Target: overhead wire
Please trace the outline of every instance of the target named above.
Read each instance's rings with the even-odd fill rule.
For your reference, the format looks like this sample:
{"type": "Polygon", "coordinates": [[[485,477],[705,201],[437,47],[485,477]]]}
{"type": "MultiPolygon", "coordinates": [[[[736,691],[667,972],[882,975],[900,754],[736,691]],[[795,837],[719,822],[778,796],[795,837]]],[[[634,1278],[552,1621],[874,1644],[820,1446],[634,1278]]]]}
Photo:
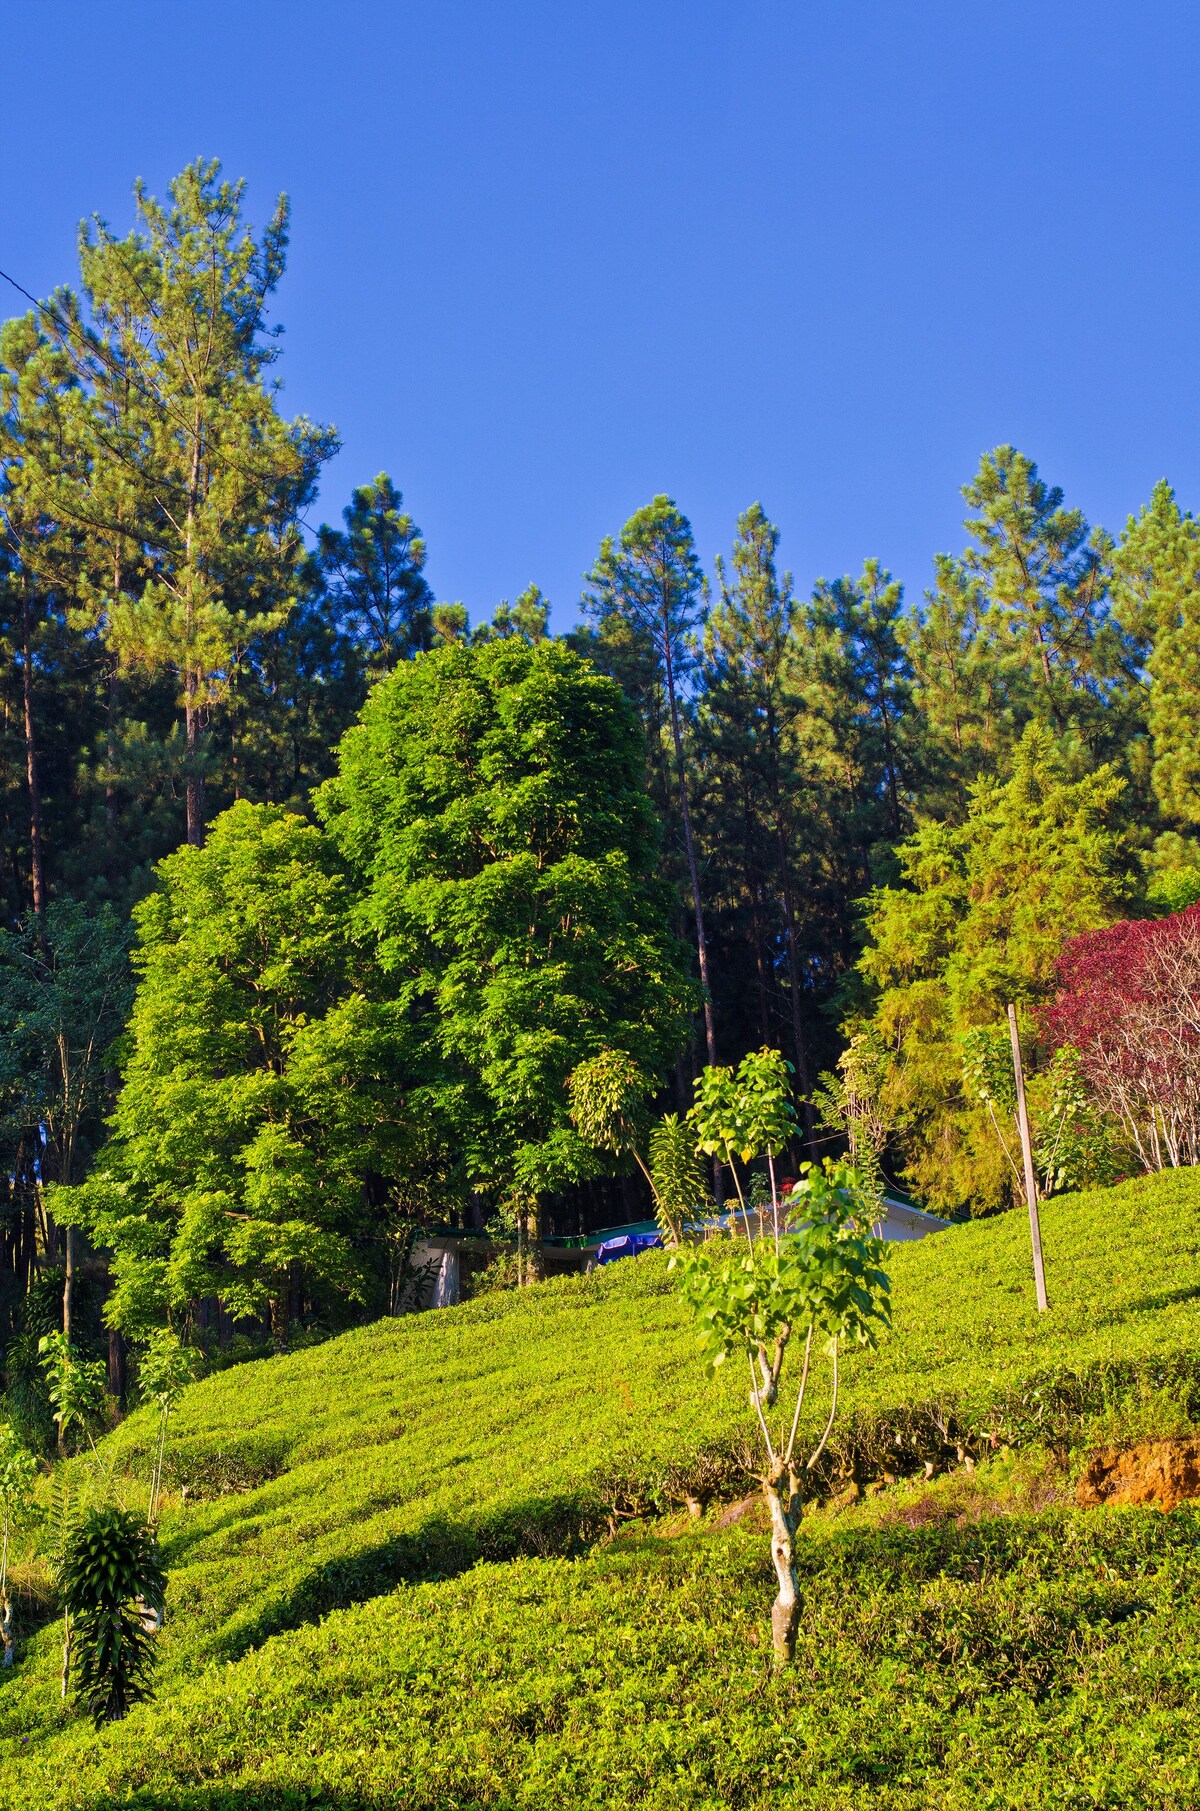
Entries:
{"type": "MultiPolygon", "coordinates": [[[[117,381],[124,381],[129,374],[115,362],[100,340],[89,335],[70,321],[60,316],[1,267],[0,277],[29,302],[38,312],[51,322],[58,337],[75,337],[89,355],[97,358],[117,381]]],[[[166,398],[154,392],[135,377],[132,381],[141,394],[154,406],[169,414],[174,414],[189,436],[193,431],[192,424],[182,417],[166,398]]],[[[108,450],[134,471],[140,471],[139,467],[118,449],[102,439],[108,450]]],[[[262,475],[251,471],[235,459],[228,462],[245,477],[257,480],[262,475]]],[[[298,509],[293,517],[316,539],[318,532],[298,509]]],[[[141,370],[136,361],[130,360],[134,370],[141,370]]]]}

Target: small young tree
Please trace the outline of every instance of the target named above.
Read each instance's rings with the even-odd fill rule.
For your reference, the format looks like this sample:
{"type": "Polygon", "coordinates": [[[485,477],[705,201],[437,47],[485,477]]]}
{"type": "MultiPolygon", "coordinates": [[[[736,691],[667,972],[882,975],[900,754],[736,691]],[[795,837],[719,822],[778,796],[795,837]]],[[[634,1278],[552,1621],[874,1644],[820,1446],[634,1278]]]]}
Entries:
{"type": "Polygon", "coordinates": [[[670,1246],[677,1246],[682,1239],[688,1218],[704,1208],[708,1199],[703,1168],[697,1155],[694,1137],[685,1122],[676,1115],[666,1115],[650,1135],[650,1171],[658,1221],[665,1240],[670,1246]]]}
{"type": "Polygon", "coordinates": [[[688,1115],[698,1150],[730,1165],[747,1238],[753,1244],[750,1214],[734,1157],[746,1164],[763,1155],[767,1157],[775,1247],[778,1251],[781,1235],[780,1205],[774,1159],[797,1133],[791,1101],[790,1068],[778,1050],[767,1047],[748,1054],[737,1068],[707,1066],[695,1084],[696,1099],[688,1115]]]}
{"type": "Polygon", "coordinates": [[[106,1368],[102,1362],[83,1360],[63,1333],[51,1333],[39,1340],[38,1352],[47,1378],[59,1453],[66,1454],[68,1436],[72,1429],[78,1430],[92,1446],[92,1431],[103,1419],[106,1389],[106,1368]]]}
{"type": "Polygon", "coordinates": [[[887,1143],[897,1126],[887,1104],[887,1082],[893,1055],[875,1027],[869,1023],[851,1035],[847,1047],[838,1060],[836,1073],[822,1073],[812,1095],[826,1126],[841,1133],[847,1140],[850,1159],[878,1201],[882,1202],[884,1183],[882,1162],[887,1143]]]}
{"type": "Polygon", "coordinates": [[[878,1327],[889,1323],[890,1280],[880,1267],[887,1247],[868,1231],[876,1206],[861,1177],[849,1165],[827,1161],[821,1170],[809,1165],[790,1198],[806,1217],[801,1231],[755,1244],[715,1242],[681,1248],[670,1260],[701,1327],[701,1342],[710,1375],[726,1360],[744,1358],[750,1368],[750,1398],[762,1443],[764,1466],[759,1478],[771,1517],[771,1553],[779,1589],[771,1612],[775,1666],[791,1662],[802,1604],[796,1571],[794,1541],[803,1510],[805,1485],[828,1442],[838,1406],[839,1356],[843,1346],[874,1346],[878,1327]],[[821,1437],[805,1461],[796,1456],[802,1415],[815,1357],[828,1357],[831,1373],[830,1405],[821,1437]],[[803,1341],[802,1368],[792,1412],[773,1426],[772,1415],[788,1350],[803,1341]]]}
{"type": "Polygon", "coordinates": [[[646,1137],[646,1098],[654,1084],[625,1052],[607,1050],[577,1066],[568,1081],[572,1121],[582,1140],[594,1148],[632,1157],[652,1190],[656,1214],[665,1242],[672,1247],[679,1243],[687,1217],[706,1201],[705,1183],[693,1136],[676,1115],[667,1115],[649,1134],[649,1163],[639,1150],[646,1137]]]}
{"type": "Polygon", "coordinates": [[[1,1666],[12,1667],[15,1654],[15,1633],[13,1605],[8,1587],[8,1569],[11,1533],[14,1527],[30,1510],[32,1487],[38,1472],[37,1462],[9,1423],[0,1425],[0,1512],[3,1516],[3,1543],[0,1552],[0,1628],[4,1649],[1,1666]]]}
{"type": "Polygon", "coordinates": [[[148,1695],[153,1659],[153,1637],[142,1606],[160,1612],[167,1584],[151,1527],[134,1514],[114,1507],[95,1507],[86,1512],[75,1527],[60,1570],[60,1585],[70,1632],[70,1651],[75,1655],[77,1687],[96,1723],[121,1718],[138,1698],[148,1695]]]}
{"type": "Polygon", "coordinates": [[[157,1525],[167,1430],[170,1416],[183,1390],[194,1374],[194,1355],[171,1329],[158,1329],[151,1335],[139,1366],[139,1379],[143,1400],[156,1405],[159,1412],[159,1424],[155,1443],[147,1521],[152,1529],[157,1525]]]}

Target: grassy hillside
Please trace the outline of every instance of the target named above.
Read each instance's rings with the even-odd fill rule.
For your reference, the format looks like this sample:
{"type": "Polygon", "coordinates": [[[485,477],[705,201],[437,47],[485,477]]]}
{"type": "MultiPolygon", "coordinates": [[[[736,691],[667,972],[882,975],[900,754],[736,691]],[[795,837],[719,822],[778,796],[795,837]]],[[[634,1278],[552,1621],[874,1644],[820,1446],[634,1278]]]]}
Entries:
{"type": "MultiPolygon", "coordinates": [[[[99,1736],[58,1707],[53,1626],[42,1631],[0,1690],[0,1806],[532,1805],[562,1803],[698,1807],[871,1803],[922,1805],[935,1778],[944,1804],[1128,1804],[1131,1779],[1149,1780],[1138,1803],[1187,1806],[1200,1801],[1187,1735],[1200,1663],[1193,1512],[1075,1512],[1047,1485],[1039,1512],[988,1495],[1013,1460],[987,1454],[1047,1441],[1060,1457],[1099,1431],[1200,1413],[1200,1175],[1184,1173],[1048,1203],[1043,1217],[1052,1313],[1036,1315],[1021,1217],[967,1224],[893,1254],[895,1330],[878,1352],[850,1366],[846,1417],[825,1484],[956,1467],[961,1452],[982,1462],[967,1508],[951,1500],[963,1474],[922,1489],[905,1521],[903,1490],[812,1524],[805,1564],[812,1581],[799,1662],[790,1680],[769,1682],[761,1640],[770,1588],[762,1533],[704,1523],[667,1541],[646,1526],[597,1548],[596,1538],[629,1514],[668,1510],[686,1494],[740,1496],[748,1412],[740,1378],[707,1385],[661,1257],[415,1319],[379,1324],[302,1353],[220,1374],[187,1391],[171,1440],[174,1499],[162,1532],[171,1578],[157,1701],[99,1736]],[[772,1778],[786,1760],[797,1772],[778,1792],[772,1778]]],[[[120,1491],[135,1502],[148,1469],[149,1421],[136,1415],[102,1445],[120,1491]]]]}

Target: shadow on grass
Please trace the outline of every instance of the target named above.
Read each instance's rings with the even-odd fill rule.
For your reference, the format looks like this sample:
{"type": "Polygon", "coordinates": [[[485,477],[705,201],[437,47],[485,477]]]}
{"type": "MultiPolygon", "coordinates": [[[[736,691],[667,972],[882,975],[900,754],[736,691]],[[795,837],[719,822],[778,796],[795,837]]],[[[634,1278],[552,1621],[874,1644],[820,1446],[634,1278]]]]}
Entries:
{"type": "Polygon", "coordinates": [[[574,1557],[590,1548],[606,1520],[595,1502],[579,1495],[520,1502],[473,1521],[432,1514],[416,1529],[294,1571],[276,1589],[227,1623],[212,1643],[212,1658],[233,1661],[275,1635],[316,1622],[333,1610],[345,1608],[389,1593],[401,1585],[431,1582],[454,1577],[482,1562],[505,1562],[524,1557],[574,1557]]]}

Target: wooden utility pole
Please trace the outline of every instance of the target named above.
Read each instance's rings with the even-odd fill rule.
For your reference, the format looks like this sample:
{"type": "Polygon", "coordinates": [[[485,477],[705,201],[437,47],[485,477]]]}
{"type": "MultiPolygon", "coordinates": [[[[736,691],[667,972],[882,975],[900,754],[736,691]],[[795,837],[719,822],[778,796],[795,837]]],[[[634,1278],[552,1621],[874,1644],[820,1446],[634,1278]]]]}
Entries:
{"type": "Polygon", "coordinates": [[[1039,1312],[1047,1311],[1048,1306],[1040,1231],[1037,1188],[1029,1127],[1018,1026],[1015,1005],[1009,1003],[1008,1013],[1017,1104],[1018,1120],[1023,1156],[1025,1184],[1029,1212],[1034,1274],[1039,1312]]]}

